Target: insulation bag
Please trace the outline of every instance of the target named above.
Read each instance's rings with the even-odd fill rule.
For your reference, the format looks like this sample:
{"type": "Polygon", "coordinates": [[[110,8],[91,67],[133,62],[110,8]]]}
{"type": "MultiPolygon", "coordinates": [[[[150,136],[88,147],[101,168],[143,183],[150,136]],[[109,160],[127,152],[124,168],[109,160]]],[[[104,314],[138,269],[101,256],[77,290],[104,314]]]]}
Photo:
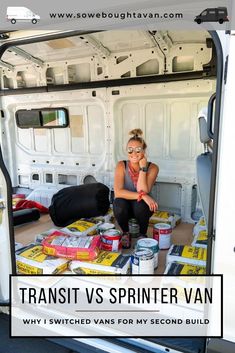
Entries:
{"type": "Polygon", "coordinates": [[[175,228],[181,221],[181,216],[179,215],[170,213],[166,211],[157,211],[153,213],[149,220],[149,223],[155,225],[153,224],[163,223],[171,225],[172,228],[175,228]]]}
{"type": "Polygon", "coordinates": [[[197,236],[196,234],[193,240],[192,245],[192,246],[196,247],[207,248],[208,234],[207,230],[200,230],[197,236]]]}
{"type": "Polygon", "coordinates": [[[49,208],[49,212],[52,220],[54,224],[60,227],[64,227],[72,223],[81,218],[87,218],[105,215],[109,209],[109,188],[101,183],[92,183],[83,185],[68,187],[61,190],[54,195],[52,199],[52,202],[49,208]]]}
{"type": "Polygon", "coordinates": [[[172,245],[168,252],[166,259],[167,264],[174,261],[179,262],[181,262],[195,265],[200,266],[206,266],[207,250],[203,248],[187,246],[179,245],[172,245]]]}
{"type": "Polygon", "coordinates": [[[72,273],[79,274],[84,274],[88,275],[93,274],[128,274],[130,271],[130,262],[131,256],[121,254],[118,252],[100,251],[98,258],[92,261],[71,261],[69,266],[72,273]]]}
{"type": "Polygon", "coordinates": [[[66,227],[62,228],[61,231],[70,235],[84,236],[89,235],[93,235],[97,233],[97,228],[101,222],[97,222],[97,223],[89,221],[91,220],[89,219],[84,219],[84,218],[75,222],[74,222],[66,227]]]}
{"type": "Polygon", "coordinates": [[[43,253],[43,246],[40,244],[31,243],[31,244],[21,248],[16,251],[16,260],[17,272],[21,274],[28,274],[26,275],[35,274],[39,275],[44,274],[56,274],[64,272],[68,267],[69,260],[67,259],[58,258],[47,255],[43,253]]]}
{"type": "Polygon", "coordinates": [[[197,223],[195,225],[193,229],[193,234],[194,236],[198,236],[198,235],[200,232],[201,231],[207,230],[207,227],[205,222],[205,218],[203,217],[201,217],[197,223]]]}
{"type": "Polygon", "coordinates": [[[177,276],[184,275],[194,276],[201,275],[206,275],[206,267],[204,266],[200,266],[191,264],[176,262],[173,261],[168,264],[164,273],[165,274],[177,276]]]}
{"type": "Polygon", "coordinates": [[[91,261],[97,258],[98,254],[99,254],[100,236],[90,236],[82,237],[70,236],[60,231],[56,231],[42,241],[43,249],[43,254],[59,257],[64,257],[68,259],[83,260],[91,261]]]}

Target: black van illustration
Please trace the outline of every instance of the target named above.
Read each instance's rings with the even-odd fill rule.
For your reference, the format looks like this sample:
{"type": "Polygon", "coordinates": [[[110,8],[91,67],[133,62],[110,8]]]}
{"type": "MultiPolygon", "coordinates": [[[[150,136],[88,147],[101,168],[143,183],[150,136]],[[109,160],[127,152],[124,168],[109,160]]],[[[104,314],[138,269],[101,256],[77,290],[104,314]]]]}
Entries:
{"type": "Polygon", "coordinates": [[[223,22],[229,21],[228,16],[227,8],[225,7],[218,7],[216,8],[208,8],[203,11],[197,16],[195,17],[194,21],[198,23],[199,24],[203,22],[218,22],[221,24],[223,24],[223,22]]]}

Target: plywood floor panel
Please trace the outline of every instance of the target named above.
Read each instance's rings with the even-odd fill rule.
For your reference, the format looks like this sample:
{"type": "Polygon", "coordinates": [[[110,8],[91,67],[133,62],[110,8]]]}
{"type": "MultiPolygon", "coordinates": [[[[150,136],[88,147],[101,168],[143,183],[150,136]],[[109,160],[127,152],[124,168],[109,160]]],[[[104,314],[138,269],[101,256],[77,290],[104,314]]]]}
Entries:
{"type": "Polygon", "coordinates": [[[34,241],[36,235],[48,230],[52,228],[58,228],[53,223],[49,215],[42,215],[38,221],[32,222],[14,227],[15,234],[15,238],[16,242],[22,243],[24,245],[29,244],[29,243],[34,241]]]}

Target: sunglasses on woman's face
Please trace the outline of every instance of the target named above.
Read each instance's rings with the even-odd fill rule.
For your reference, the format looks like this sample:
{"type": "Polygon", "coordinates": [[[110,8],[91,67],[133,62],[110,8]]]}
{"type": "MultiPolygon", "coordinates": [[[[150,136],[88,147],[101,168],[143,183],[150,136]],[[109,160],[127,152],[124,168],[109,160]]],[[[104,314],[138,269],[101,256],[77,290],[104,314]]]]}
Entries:
{"type": "Polygon", "coordinates": [[[127,150],[128,154],[132,154],[135,150],[136,153],[140,153],[143,152],[143,148],[141,147],[134,147],[136,148],[132,147],[127,147],[127,150]]]}

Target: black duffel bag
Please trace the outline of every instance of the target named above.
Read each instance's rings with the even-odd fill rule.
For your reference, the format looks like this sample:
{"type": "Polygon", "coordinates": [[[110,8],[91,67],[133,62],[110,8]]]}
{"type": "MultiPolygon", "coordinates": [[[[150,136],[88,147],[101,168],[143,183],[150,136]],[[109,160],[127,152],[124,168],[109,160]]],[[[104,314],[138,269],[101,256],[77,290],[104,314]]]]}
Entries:
{"type": "Polygon", "coordinates": [[[94,183],[90,184],[86,184],[77,186],[73,186],[65,188],[53,195],[51,204],[49,208],[49,212],[52,220],[56,226],[63,227],[68,225],[81,218],[87,218],[94,217],[106,214],[109,208],[109,188],[101,183],[94,183]]]}

